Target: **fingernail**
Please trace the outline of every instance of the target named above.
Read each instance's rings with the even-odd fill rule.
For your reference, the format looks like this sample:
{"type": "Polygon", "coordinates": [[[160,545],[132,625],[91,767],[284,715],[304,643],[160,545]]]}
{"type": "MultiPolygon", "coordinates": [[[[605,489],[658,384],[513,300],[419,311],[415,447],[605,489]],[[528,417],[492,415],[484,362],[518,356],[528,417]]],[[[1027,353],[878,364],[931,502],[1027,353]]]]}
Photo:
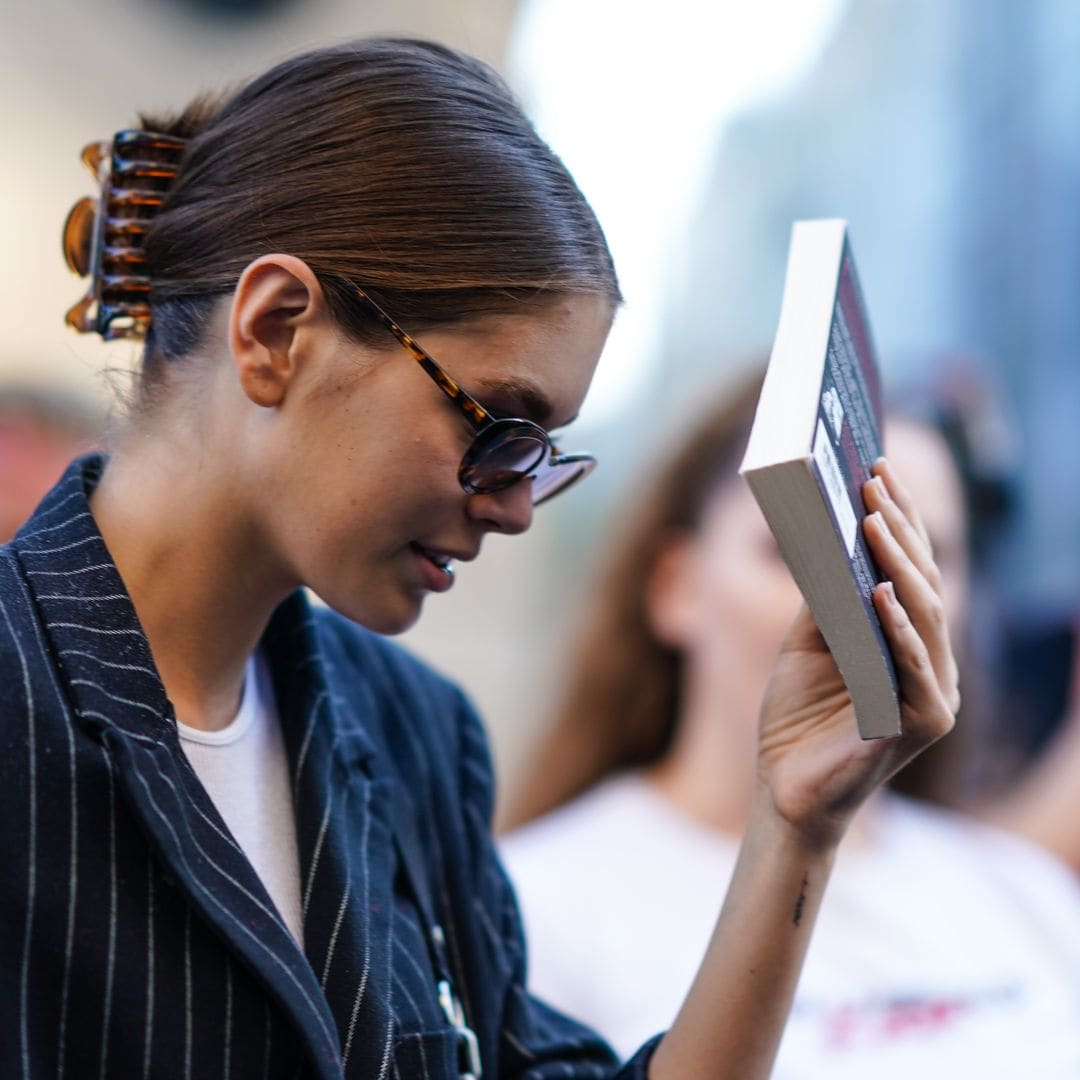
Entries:
{"type": "Polygon", "coordinates": [[[898,602],[895,591],[895,587],[891,581],[886,581],[884,584],[884,590],[887,602],[893,606],[897,606],[898,602]]]}

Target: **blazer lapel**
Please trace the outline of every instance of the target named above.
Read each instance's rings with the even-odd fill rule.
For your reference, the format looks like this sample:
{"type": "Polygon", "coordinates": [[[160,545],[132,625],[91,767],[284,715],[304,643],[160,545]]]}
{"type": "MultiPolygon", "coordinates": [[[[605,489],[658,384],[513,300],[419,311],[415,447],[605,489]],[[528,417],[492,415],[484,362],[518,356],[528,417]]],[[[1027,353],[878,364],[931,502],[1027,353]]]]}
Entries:
{"type": "Polygon", "coordinates": [[[287,1016],[292,1018],[321,1077],[340,1077],[339,1040],[335,1023],[312,968],[283,924],[254,869],[234,841],[180,748],[174,716],[131,601],[93,520],[87,498],[101,474],[101,458],[77,461],[17,538],[13,548],[24,569],[80,726],[103,746],[112,758],[119,784],[165,870],[186,893],[191,904],[263,980],[287,1016]]]}
{"type": "Polygon", "coordinates": [[[348,701],[332,691],[327,658],[318,638],[311,609],[300,592],[279,607],[264,639],[275,675],[275,691],[293,776],[304,920],[305,949],[341,1033],[343,1062],[347,1076],[384,1076],[392,1051],[395,1024],[390,1008],[395,866],[396,862],[391,825],[393,778],[382,771],[365,725],[376,713],[370,686],[363,680],[350,681],[348,701]]]}

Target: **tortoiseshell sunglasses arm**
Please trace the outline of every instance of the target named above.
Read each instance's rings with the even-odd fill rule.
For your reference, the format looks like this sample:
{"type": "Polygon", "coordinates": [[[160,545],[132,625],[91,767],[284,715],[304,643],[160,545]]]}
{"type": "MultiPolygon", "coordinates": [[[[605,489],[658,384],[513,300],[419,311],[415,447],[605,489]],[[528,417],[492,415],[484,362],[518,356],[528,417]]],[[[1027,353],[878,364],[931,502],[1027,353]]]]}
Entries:
{"type": "Polygon", "coordinates": [[[453,380],[430,355],[405,332],[363,289],[351,282],[346,281],[357,297],[414,358],[440,388],[459,408],[473,427],[478,431],[493,423],[495,418],[453,380]]]}

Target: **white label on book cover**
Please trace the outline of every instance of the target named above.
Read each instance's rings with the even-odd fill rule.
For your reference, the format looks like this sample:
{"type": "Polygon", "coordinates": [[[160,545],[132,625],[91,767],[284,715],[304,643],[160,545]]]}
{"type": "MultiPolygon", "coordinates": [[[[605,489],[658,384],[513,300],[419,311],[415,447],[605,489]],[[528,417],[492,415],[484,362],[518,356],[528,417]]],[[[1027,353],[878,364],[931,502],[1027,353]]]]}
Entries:
{"type": "Polygon", "coordinates": [[[849,558],[853,556],[857,535],[858,521],[847,491],[845,482],[827,429],[819,416],[813,448],[813,456],[825,484],[825,488],[849,558]]]}
{"type": "Polygon", "coordinates": [[[835,387],[829,387],[822,396],[822,409],[825,413],[831,426],[834,439],[840,440],[844,417],[844,409],[838,392],[835,387]]]}

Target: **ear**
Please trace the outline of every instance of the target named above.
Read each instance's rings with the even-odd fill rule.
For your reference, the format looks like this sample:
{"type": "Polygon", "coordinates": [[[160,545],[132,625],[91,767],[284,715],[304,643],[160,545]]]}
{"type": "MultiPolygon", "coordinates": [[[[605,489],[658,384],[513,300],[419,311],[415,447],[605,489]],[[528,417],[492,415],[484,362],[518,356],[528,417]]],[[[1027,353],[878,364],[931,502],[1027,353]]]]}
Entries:
{"type": "Polygon", "coordinates": [[[325,298],[315,274],[304,261],[291,255],[272,254],[258,257],[244,269],[236,286],[229,318],[229,344],[241,387],[251,402],[264,407],[275,407],[281,403],[295,377],[311,331],[325,322],[327,315],[325,298]]]}
{"type": "Polygon", "coordinates": [[[645,585],[645,600],[646,614],[652,631],[663,644],[676,649],[685,648],[691,643],[697,619],[698,595],[696,566],[697,546],[693,534],[680,532],[672,534],[663,541],[645,585]]]}

